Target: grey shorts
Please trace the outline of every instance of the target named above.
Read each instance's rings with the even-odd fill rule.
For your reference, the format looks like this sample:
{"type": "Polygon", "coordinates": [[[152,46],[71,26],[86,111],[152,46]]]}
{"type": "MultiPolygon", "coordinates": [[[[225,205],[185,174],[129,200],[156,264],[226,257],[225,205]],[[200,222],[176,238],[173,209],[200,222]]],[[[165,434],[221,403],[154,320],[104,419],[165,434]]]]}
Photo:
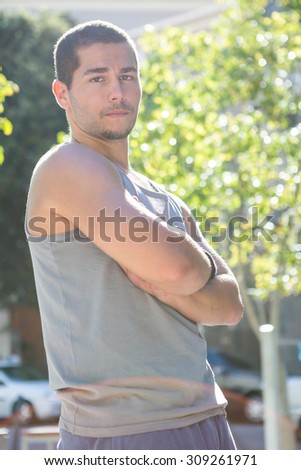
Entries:
{"type": "Polygon", "coordinates": [[[232,434],[225,416],[221,415],[206,419],[200,422],[186,427],[168,430],[151,432],[132,435],[106,438],[97,438],[85,437],[72,434],[64,430],[60,429],[60,439],[58,445],[58,450],[235,450],[236,446],[232,434]]]}

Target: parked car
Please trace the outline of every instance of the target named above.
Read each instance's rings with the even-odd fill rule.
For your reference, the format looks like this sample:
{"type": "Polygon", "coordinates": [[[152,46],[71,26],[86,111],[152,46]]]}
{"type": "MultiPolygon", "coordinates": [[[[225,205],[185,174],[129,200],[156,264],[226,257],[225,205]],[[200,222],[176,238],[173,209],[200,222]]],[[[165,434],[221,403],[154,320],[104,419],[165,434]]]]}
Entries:
{"type": "MultiPolygon", "coordinates": [[[[223,391],[229,403],[227,409],[229,419],[237,420],[240,419],[255,423],[259,423],[263,421],[264,408],[263,407],[263,385],[260,370],[253,367],[247,362],[238,357],[221,350],[213,348],[208,348],[207,354],[209,363],[215,375],[217,382],[223,391]]],[[[289,376],[287,379],[287,393],[290,415],[297,426],[301,426],[301,376],[289,376]]]]}
{"type": "Polygon", "coordinates": [[[54,393],[50,389],[48,381],[43,375],[36,370],[30,367],[21,364],[19,360],[13,359],[15,360],[0,361],[0,419],[4,419],[10,422],[14,421],[20,424],[27,424],[36,421],[45,421],[58,418],[60,411],[60,402],[54,393]]]}

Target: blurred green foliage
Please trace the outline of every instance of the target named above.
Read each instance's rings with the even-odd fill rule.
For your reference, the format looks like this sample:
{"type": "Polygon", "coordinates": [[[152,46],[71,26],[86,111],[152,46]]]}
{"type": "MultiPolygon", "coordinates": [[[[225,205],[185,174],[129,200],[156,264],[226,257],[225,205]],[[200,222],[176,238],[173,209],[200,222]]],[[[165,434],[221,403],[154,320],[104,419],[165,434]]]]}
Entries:
{"type": "Polygon", "coordinates": [[[300,190],[301,168],[301,35],[299,10],[292,7],[286,9],[270,10],[264,8],[266,2],[258,0],[251,3],[241,0],[239,8],[229,10],[217,21],[211,30],[194,33],[175,28],[158,31],[149,29],[140,40],[143,56],[141,73],[144,92],[139,119],[131,139],[131,160],[134,167],[160,182],[170,191],[180,196],[193,209],[205,236],[225,258],[244,281],[261,299],[267,299],[275,289],[283,295],[299,293],[301,289],[300,263],[301,257],[301,195],[300,190]]]}
{"type": "Polygon", "coordinates": [[[51,85],[54,77],[53,58],[53,46],[59,36],[72,25],[66,16],[55,15],[47,12],[40,14],[10,14],[0,11],[0,65],[2,69],[0,77],[0,96],[6,93],[5,108],[5,119],[2,123],[4,132],[1,136],[1,146],[6,157],[0,168],[0,203],[1,207],[0,218],[1,240],[0,287],[0,304],[6,304],[11,302],[36,303],[36,298],[30,258],[23,225],[27,194],[32,171],[37,161],[55,141],[57,132],[67,127],[64,113],[57,105],[51,91],[51,85]],[[19,84],[20,92],[12,96],[11,87],[16,91],[12,82],[19,84]],[[14,127],[12,135],[8,136],[11,130],[10,121],[14,127]],[[10,83],[4,77],[9,77],[10,83]]]}
{"type": "MultiPolygon", "coordinates": [[[[19,91],[18,85],[11,81],[7,79],[3,73],[1,73],[1,66],[0,68],[0,115],[4,113],[4,104],[6,97],[11,96],[15,93],[19,91]]],[[[5,136],[10,136],[13,130],[13,126],[11,122],[8,118],[4,116],[0,116],[0,129],[5,136]]],[[[2,165],[4,158],[4,150],[1,144],[0,146],[0,165],[2,165]]]]}

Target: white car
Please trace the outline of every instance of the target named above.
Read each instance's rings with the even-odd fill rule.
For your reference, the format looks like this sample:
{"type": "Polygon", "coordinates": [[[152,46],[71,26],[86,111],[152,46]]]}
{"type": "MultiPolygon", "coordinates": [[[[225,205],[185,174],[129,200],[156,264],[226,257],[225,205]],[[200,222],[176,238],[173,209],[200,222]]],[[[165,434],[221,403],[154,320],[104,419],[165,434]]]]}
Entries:
{"type": "Polygon", "coordinates": [[[42,377],[36,370],[22,365],[17,361],[9,360],[11,361],[0,361],[0,419],[6,419],[15,421],[24,424],[30,423],[35,420],[44,421],[54,419],[59,417],[61,405],[54,392],[52,392],[49,386],[48,380],[42,377]]]}

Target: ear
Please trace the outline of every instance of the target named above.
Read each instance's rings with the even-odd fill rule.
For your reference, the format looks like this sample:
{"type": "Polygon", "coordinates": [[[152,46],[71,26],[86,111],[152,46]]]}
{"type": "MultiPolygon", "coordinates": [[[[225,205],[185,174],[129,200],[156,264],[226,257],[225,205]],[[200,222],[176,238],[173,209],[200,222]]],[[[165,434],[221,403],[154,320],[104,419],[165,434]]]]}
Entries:
{"type": "Polygon", "coordinates": [[[62,81],[55,79],[52,84],[52,91],[59,106],[65,110],[69,109],[70,104],[69,103],[69,98],[68,91],[67,87],[62,81]]]}

